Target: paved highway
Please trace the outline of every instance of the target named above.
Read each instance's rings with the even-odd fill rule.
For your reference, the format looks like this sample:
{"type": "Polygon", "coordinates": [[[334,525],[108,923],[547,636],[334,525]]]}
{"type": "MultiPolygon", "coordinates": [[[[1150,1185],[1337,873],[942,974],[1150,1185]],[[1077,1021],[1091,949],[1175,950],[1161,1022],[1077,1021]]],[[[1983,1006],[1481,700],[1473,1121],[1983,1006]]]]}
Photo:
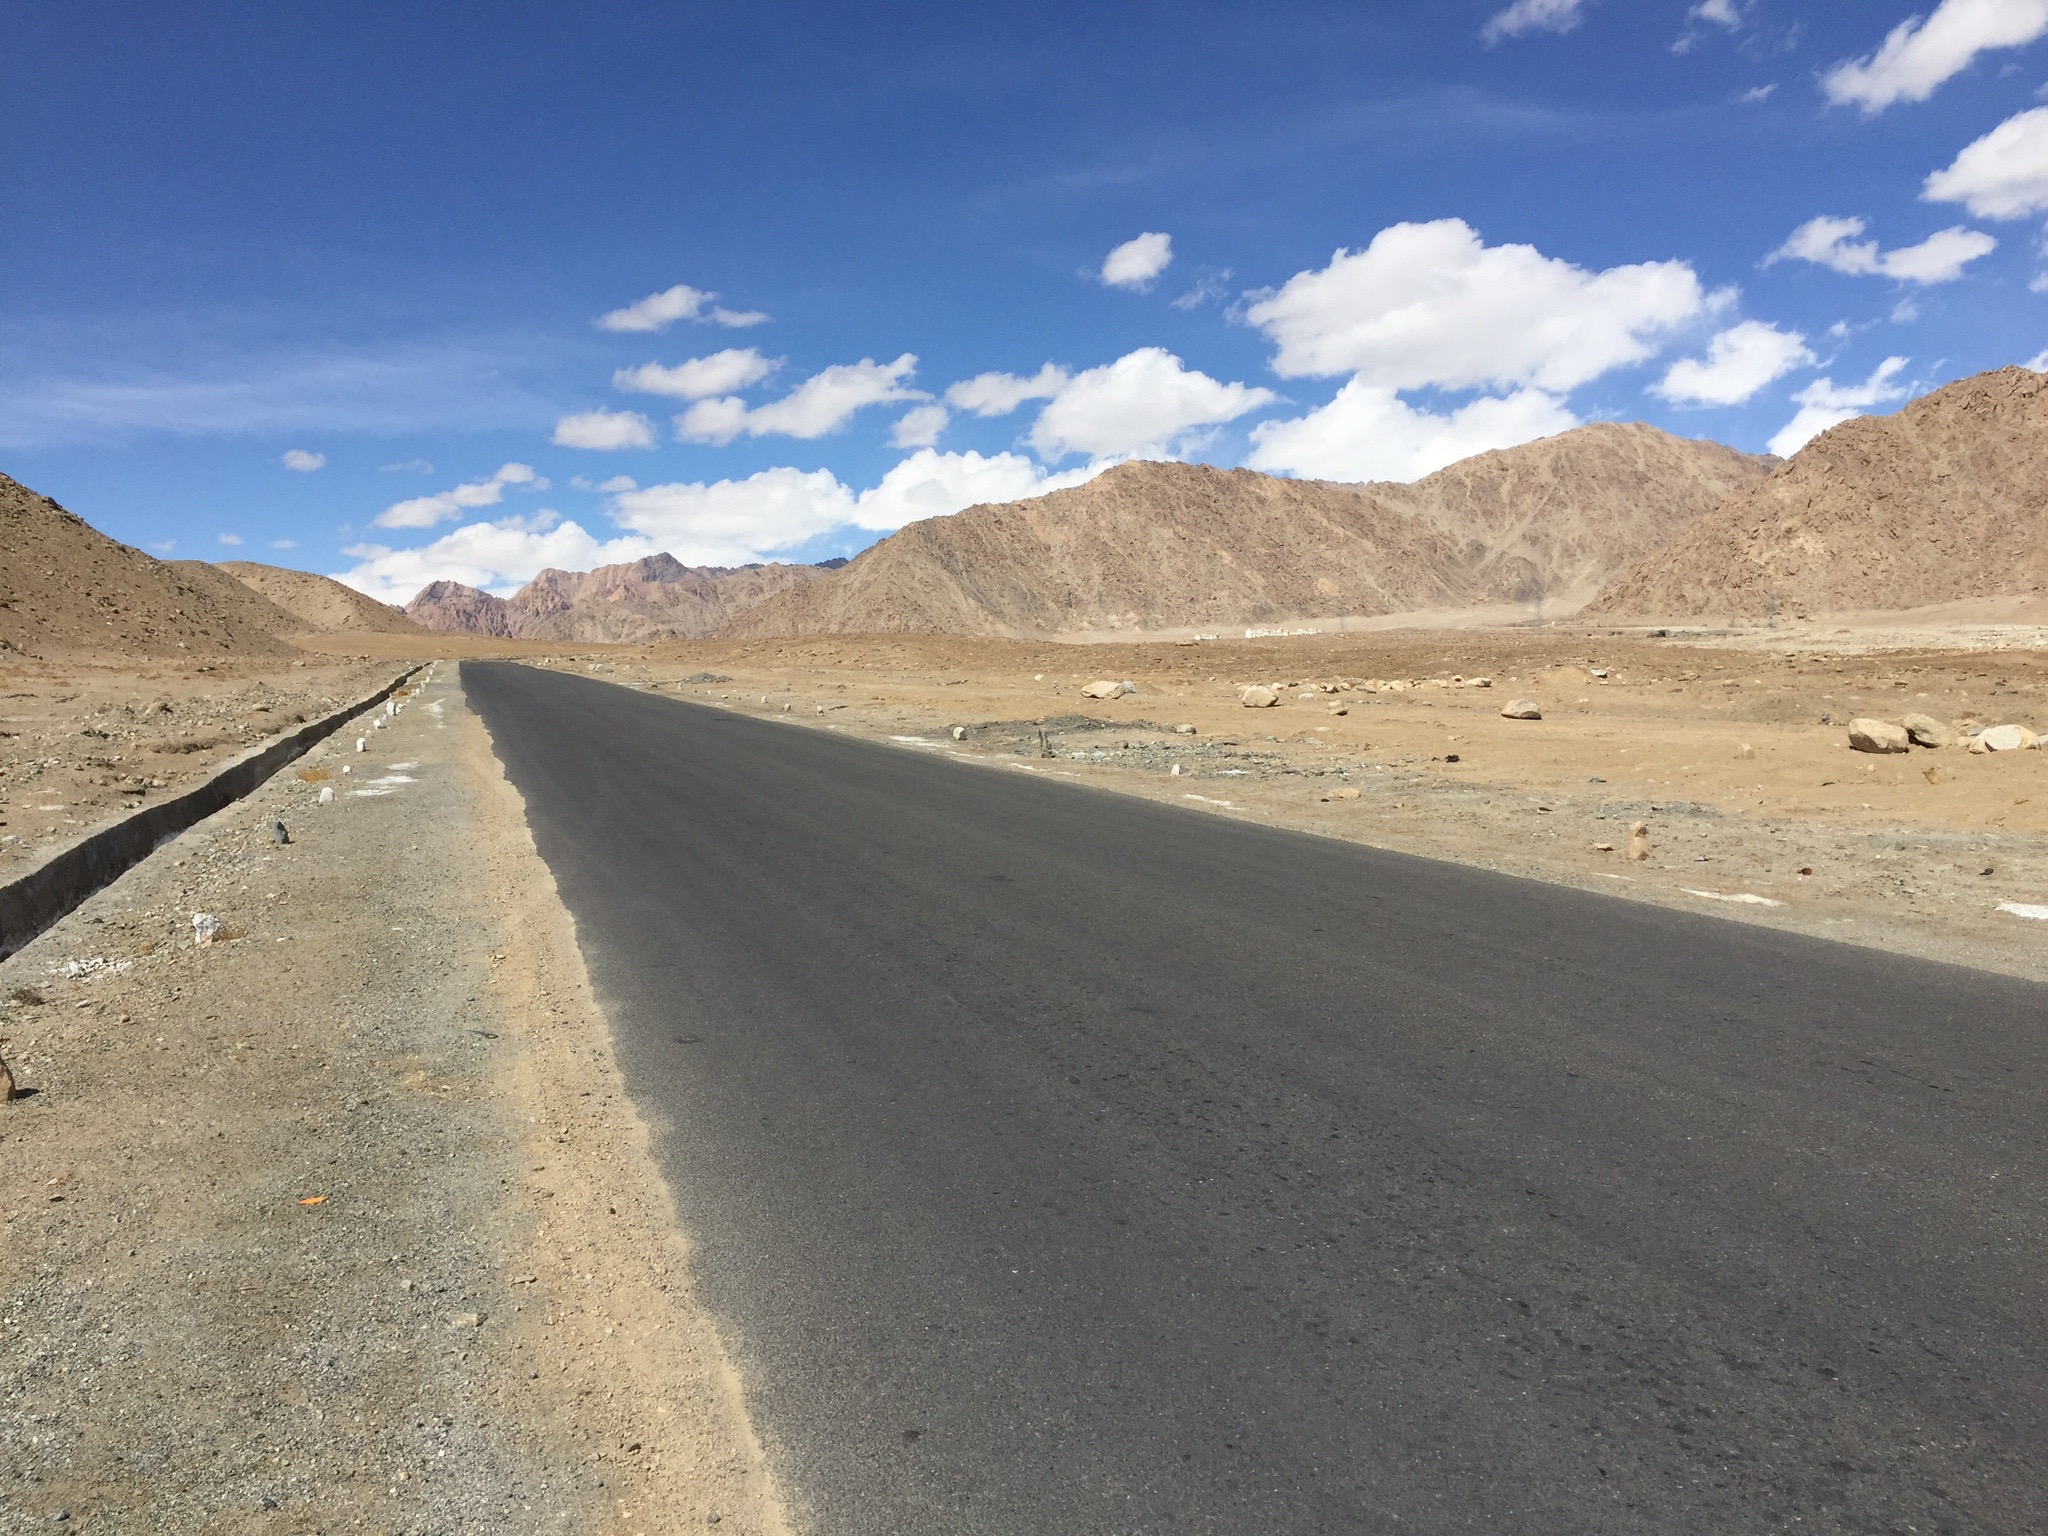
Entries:
{"type": "Polygon", "coordinates": [[[2048,1522],[2048,989],[1284,832],[500,663],[464,663],[461,677],[518,789],[577,929],[775,1471],[816,1534],[1156,1532],[2039,1532],[2048,1522]]]}

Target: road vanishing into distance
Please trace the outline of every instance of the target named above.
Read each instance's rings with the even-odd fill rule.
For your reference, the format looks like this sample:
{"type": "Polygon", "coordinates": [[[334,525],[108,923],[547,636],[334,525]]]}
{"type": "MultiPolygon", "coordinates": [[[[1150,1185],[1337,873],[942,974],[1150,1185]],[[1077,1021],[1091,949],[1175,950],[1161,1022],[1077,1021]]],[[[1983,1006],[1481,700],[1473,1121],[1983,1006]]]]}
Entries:
{"type": "Polygon", "coordinates": [[[567,903],[716,1316],[776,1473],[808,1532],[881,1536],[1385,1532],[2040,1532],[2048,1521],[2048,988],[1291,833],[515,665],[467,662],[461,670],[567,903]]]}

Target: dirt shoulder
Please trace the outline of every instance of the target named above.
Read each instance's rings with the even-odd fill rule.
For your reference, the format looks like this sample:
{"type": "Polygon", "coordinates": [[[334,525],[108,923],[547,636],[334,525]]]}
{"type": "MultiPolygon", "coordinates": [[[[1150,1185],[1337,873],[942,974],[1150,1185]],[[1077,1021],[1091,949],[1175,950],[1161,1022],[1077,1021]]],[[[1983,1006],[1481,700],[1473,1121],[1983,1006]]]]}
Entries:
{"type": "Polygon", "coordinates": [[[359,756],[348,733],[158,853],[0,967],[0,1047],[29,1096],[0,1106],[0,1161],[8,1170],[0,1259],[0,1525],[119,1531],[655,1531],[784,1529],[733,1375],[690,1291],[688,1257],[592,1003],[571,929],[483,735],[446,665],[359,756]],[[217,917],[225,939],[196,944],[193,913],[217,917]]]}
{"type": "Polygon", "coordinates": [[[541,663],[1015,771],[1051,774],[1180,805],[1942,960],[2048,980],[2048,928],[2000,906],[2048,906],[2048,750],[1974,755],[1958,747],[1878,757],[1848,749],[1845,722],[1863,715],[2048,726],[2048,655],[2011,631],[1911,632],[1839,627],[1795,634],[1727,631],[1661,636],[1584,630],[1418,631],[1182,644],[1091,645],[907,636],[675,643],[622,653],[550,656],[541,663]],[[1082,694],[1091,680],[1133,681],[1137,692],[1105,701],[1082,694]],[[1275,687],[1277,706],[1248,710],[1238,700],[1252,682],[1275,687]],[[1541,720],[1504,720],[1502,705],[1524,696],[1540,704],[1541,720]],[[1629,829],[1647,823],[1650,857],[1629,860],[1629,829]]]}

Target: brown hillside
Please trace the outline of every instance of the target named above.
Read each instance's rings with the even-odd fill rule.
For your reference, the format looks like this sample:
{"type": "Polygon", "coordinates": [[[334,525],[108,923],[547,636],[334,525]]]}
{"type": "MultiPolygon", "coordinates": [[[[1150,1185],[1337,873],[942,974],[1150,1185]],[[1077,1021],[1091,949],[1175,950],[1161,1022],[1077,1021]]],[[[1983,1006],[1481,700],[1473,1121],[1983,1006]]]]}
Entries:
{"type": "Polygon", "coordinates": [[[827,573],[814,566],[774,564],[729,568],[691,568],[664,553],[587,572],[544,570],[510,600],[457,583],[434,582],[406,605],[409,618],[430,629],[501,637],[572,642],[639,642],[667,638],[699,638],[716,633],[741,613],[779,592],[820,579],[827,573]]]}
{"type": "Polygon", "coordinates": [[[422,631],[400,611],[325,576],[253,562],[219,561],[219,568],[292,616],[302,628],[320,632],[363,632],[416,635],[422,631]]]}
{"type": "Polygon", "coordinates": [[[277,638],[286,639],[309,632],[309,627],[298,618],[212,563],[196,560],[167,561],[169,568],[207,597],[224,612],[277,638]]]}
{"type": "Polygon", "coordinates": [[[0,646],[36,654],[146,655],[192,653],[281,654],[293,649],[273,632],[279,618],[262,599],[206,566],[201,575],[109,539],[53,501],[0,474],[0,646]]]}
{"type": "Polygon", "coordinates": [[[1661,551],[1625,571],[1587,611],[1608,617],[1757,619],[1824,612],[1898,610],[1971,598],[2036,594],[2048,587],[2048,376],[2010,367],[1947,385],[1888,417],[1862,417],[1835,427],[1808,444],[1765,483],[1730,501],[1661,551]]]}
{"type": "Polygon", "coordinates": [[[1586,601],[1612,571],[1660,545],[1730,495],[1760,480],[1776,461],[1634,425],[1603,424],[1468,459],[1411,485],[1346,486],[1177,463],[1122,464],[1082,486],[1017,503],[987,505],[909,525],[829,578],[761,604],[727,629],[728,636],[887,631],[1017,635],[1220,626],[1338,615],[1360,616],[1550,598],[1565,609],[1586,601]]]}

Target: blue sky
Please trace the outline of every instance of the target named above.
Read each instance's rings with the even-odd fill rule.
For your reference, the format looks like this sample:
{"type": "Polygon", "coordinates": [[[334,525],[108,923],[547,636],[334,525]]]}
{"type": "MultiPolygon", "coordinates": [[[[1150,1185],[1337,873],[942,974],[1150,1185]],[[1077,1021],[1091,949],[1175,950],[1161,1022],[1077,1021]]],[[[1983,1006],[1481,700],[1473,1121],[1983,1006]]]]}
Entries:
{"type": "Polygon", "coordinates": [[[1807,0],[1443,0],[1443,4],[1034,6],[66,4],[0,8],[0,467],[126,541],[176,556],[259,558],[339,574],[397,601],[441,575],[509,591],[545,563],[576,567],[665,548],[694,563],[850,553],[906,520],[1072,482],[1124,457],[1169,455],[1334,479],[1411,478],[1455,457],[1597,419],[1636,419],[1755,450],[2047,348],[2048,0],[1823,5],[1807,0]]]}

